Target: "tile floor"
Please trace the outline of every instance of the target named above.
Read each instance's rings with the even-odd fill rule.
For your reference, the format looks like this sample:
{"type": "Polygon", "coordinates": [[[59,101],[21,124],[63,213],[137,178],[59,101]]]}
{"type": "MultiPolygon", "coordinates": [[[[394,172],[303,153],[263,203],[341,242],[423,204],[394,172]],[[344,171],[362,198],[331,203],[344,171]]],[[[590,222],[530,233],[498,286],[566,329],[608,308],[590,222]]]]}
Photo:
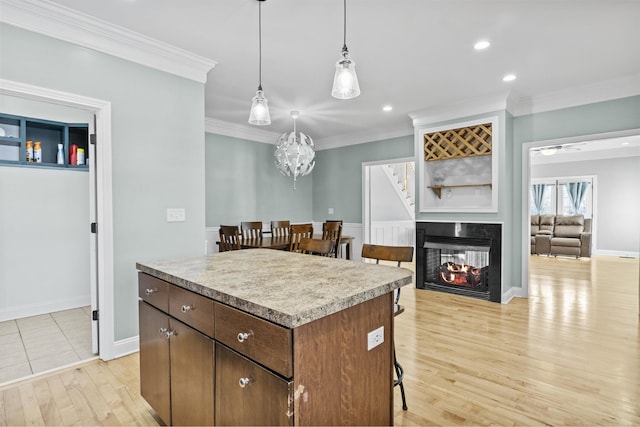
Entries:
{"type": "Polygon", "coordinates": [[[91,358],[95,356],[92,351],[91,338],[91,310],[89,306],[14,320],[0,322],[0,384],[20,378],[91,358]]]}

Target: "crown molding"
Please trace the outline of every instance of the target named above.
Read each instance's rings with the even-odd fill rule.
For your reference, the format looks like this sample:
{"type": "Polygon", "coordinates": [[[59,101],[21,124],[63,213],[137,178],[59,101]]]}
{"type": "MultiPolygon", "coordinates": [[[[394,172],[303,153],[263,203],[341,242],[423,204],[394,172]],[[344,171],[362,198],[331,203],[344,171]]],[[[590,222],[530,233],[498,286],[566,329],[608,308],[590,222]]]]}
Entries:
{"type": "MultiPolygon", "coordinates": [[[[216,119],[206,117],[205,120],[205,132],[270,144],[274,144],[281,134],[276,132],[264,130],[254,126],[238,124],[216,119]]],[[[317,151],[376,141],[409,135],[413,135],[413,128],[404,128],[394,130],[382,131],[361,132],[314,140],[315,149],[317,151]]]]}
{"type": "Polygon", "coordinates": [[[208,73],[218,62],[126,29],[47,0],[2,0],[2,11],[0,21],[18,27],[98,51],[202,83],[206,82],[208,73]]]}
{"type": "Polygon", "coordinates": [[[270,144],[274,144],[281,134],[271,131],[261,129],[255,126],[245,125],[241,125],[221,120],[205,117],[205,132],[243,139],[270,144]]]}
{"type": "Polygon", "coordinates": [[[409,117],[412,119],[414,127],[419,127],[449,120],[458,119],[480,114],[484,114],[501,110],[507,110],[507,108],[512,108],[513,96],[507,93],[504,93],[496,95],[469,99],[456,102],[450,104],[434,106],[409,113],[409,117]]]}
{"type": "Polygon", "coordinates": [[[539,95],[528,97],[522,96],[515,100],[510,111],[515,116],[519,116],[561,109],[633,96],[640,95],[640,73],[632,75],[581,86],[574,87],[539,95]]]}
{"type": "Polygon", "coordinates": [[[413,128],[406,128],[402,128],[386,130],[374,130],[340,135],[331,137],[323,138],[314,141],[317,151],[371,142],[394,138],[410,135],[413,135],[413,128]]]}

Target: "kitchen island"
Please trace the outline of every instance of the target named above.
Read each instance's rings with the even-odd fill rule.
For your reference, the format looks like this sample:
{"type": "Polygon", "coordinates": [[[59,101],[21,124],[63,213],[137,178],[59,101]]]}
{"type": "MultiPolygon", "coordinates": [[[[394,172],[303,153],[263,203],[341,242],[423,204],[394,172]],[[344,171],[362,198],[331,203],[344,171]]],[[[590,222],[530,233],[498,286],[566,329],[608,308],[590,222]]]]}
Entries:
{"type": "Polygon", "coordinates": [[[412,282],[412,272],[405,269],[264,249],[227,252],[189,259],[138,263],[139,277],[140,363],[141,393],[165,423],[179,425],[393,425],[393,290],[412,282]]]}

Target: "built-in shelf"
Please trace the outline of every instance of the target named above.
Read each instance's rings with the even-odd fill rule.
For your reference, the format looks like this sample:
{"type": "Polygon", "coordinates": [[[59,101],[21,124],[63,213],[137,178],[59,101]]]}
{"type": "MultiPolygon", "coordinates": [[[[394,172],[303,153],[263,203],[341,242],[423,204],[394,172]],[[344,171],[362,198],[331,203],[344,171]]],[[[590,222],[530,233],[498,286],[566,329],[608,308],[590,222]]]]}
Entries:
{"type": "Polygon", "coordinates": [[[483,183],[485,184],[474,184],[456,185],[434,186],[427,186],[437,195],[438,199],[441,199],[441,195],[442,189],[458,188],[469,187],[487,187],[491,188],[493,184],[487,183],[483,183]]]}
{"type": "Polygon", "coordinates": [[[89,145],[88,124],[84,123],[73,124],[28,117],[11,115],[0,112],[0,166],[10,166],[44,168],[57,169],[61,168],[88,171],[88,151],[89,145]],[[41,149],[40,163],[27,159],[27,143],[32,143],[33,151],[37,143],[41,149]],[[77,165],[77,160],[73,163],[69,153],[71,147],[75,147],[79,152],[83,149],[86,160],[77,165]],[[63,160],[60,164],[57,157],[59,145],[62,145],[63,160]]]}

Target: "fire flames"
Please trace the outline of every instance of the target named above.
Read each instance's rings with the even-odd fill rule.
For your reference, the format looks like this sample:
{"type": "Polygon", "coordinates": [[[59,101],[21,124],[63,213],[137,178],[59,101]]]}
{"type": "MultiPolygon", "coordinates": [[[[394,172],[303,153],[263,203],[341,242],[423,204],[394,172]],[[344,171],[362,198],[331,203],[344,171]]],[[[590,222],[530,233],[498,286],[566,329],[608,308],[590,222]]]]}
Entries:
{"type": "Polygon", "coordinates": [[[465,286],[476,286],[480,284],[482,277],[481,278],[482,268],[478,268],[468,265],[447,262],[439,267],[439,274],[440,278],[444,283],[465,286]]]}

